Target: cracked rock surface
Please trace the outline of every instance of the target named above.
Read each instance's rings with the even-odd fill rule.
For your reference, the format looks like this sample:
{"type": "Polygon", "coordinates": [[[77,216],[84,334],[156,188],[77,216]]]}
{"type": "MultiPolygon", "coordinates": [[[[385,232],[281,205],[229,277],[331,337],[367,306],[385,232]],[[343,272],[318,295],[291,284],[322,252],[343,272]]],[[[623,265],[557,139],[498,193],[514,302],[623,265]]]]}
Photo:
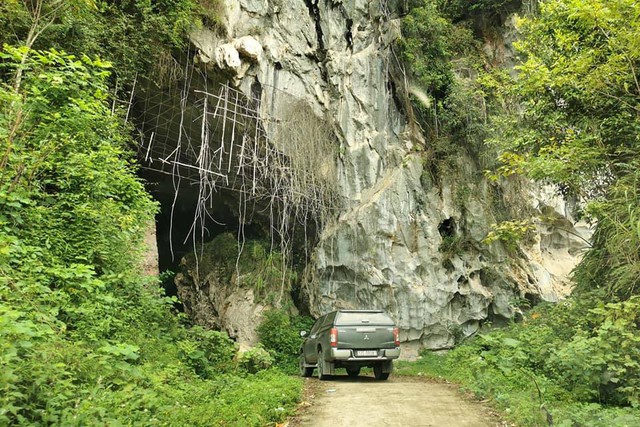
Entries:
{"type": "Polygon", "coordinates": [[[308,269],[310,279],[303,289],[311,313],[316,316],[337,308],[383,308],[399,323],[408,355],[419,347],[448,348],[459,338],[475,333],[486,318],[498,324],[517,315],[519,301],[555,301],[568,293],[568,276],[590,231],[576,226],[564,202],[541,190],[532,191],[520,202],[554,218],[552,222],[539,227],[535,237],[510,254],[501,244],[485,245],[482,241],[495,221],[495,193],[510,194],[509,183],[495,184],[488,182],[472,156],[460,155],[449,170],[440,168],[437,176],[425,168],[423,136],[416,135],[399,103],[392,75],[395,57],[391,47],[400,34],[401,1],[363,0],[240,0],[227,2],[227,24],[223,36],[202,29],[192,37],[201,61],[233,74],[235,84],[248,95],[256,81],[262,86],[262,116],[276,119],[288,99],[276,95],[284,92],[306,103],[318,115],[330,118],[339,150],[336,179],[345,204],[338,218],[324,228],[308,269]]]}

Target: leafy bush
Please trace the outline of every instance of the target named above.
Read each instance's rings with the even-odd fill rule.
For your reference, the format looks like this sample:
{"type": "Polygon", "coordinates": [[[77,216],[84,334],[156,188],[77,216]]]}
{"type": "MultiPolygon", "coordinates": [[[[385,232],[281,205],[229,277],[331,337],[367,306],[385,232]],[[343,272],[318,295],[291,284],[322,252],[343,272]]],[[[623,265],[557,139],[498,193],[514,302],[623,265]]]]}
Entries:
{"type": "Polygon", "coordinates": [[[607,198],[594,201],[587,207],[586,212],[590,217],[597,219],[597,226],[592,239],[593,243],[593,248],[587,252],[575,272],[575,278],[577,282],[577,292],[582,293],[588,292],[593,289],[603,289],[608,294],[607,298],[627,298],[640,292],[640,167],[634,162],[628,166],[630,170],[628,174],[616,182],[612,187],[607,198]]]}
{"type": "Polygon", "coordinates": [[[259,345],[241,353],[238,359],[238,366],[245,371],[253,374],[271,368],[274,362],[274,359],[271,354],[260,345],[259,345]]]}
{"type": "Polygon", "coordinates": [[[523,221],[513,220],[511,221],[505,221],[498,224],[492,224],[491,229],[483,241],[483,243],[490,244],[497,241],[501,241],[511,250],[515,250],[519,242],[531,236],[533,231],[535,231],[535,225],[528,221],[523,221]]]}
{"type": "Polygon", "coordinates": [[[464,1],[458,4],[437,0],[411,1],[409,12],[402,20],[402,37],[398,42],[401,57],[410,77],[408,90],[410,94],[408,107],[410,119],[418,122],[427,139],[426,154],[429,168],[435,177],[442,175],[442,171],[457,167],[456,160],[460,158],[460,153],[471,154],[486,163],[491,156],[486,156],[487,148],[483,143],[488,133],[488,115],[494,109],[504,108],[500,93],[500,71],[494,71],[495,66],[482,50],[482,40],[488,37],[476,35],[472,23],[460,17],[471,12],[473,6],[464,1]],[[459,6],[461,10],[453,10],[459,6]]]}
{"type": "Polygon", "coordinates": [[[298,333],[302,330],[310,330],[313,323],[313,319],[301,316],[291,316],[285,309],[274,309],[265,312],[263,320],[257,329],[257,331],[260,341],[273,357],[275,361],[275,365],[280,368],[285,372],[293,374],[297,372],[299,350],[303,340],[298,333]]]}
{"type": "Polygon", "coordinates": [[[601,303],[589,311],[589,316],[595,326],[587,328],[578,327],[572,339],[552,352],[547,364],[548,372],[558,378],[565,387],[571,390],[577,400],[588,402],[599,402],[640,407],[640,336],[637,331],[640,320],[640,297],[637,296],[623,302],[605,304],[601,303]]]}
{"type": "Polygon", "coordinates": [[[233,365],[233,360],[237,351],[237,346],[229,337],[226,333],[216,331],[206,330],[199,326],[192,326],[187,332],[185,338],[177,343],[180,350],[181,359],[194,370],[194,372],[203,378],[213,378],[219,373],[232,371],[233,365]]]}
{"type": "Polygon", "coordinates": [[[640,338],[637,333],[639,301],[637,297],[623,302],[605,304],[600,302],[598,296],[593,295],[588,298],[571,299],[554,306],[541,306],[530,311],[522,323],[480,335],[442,356],[424,353],[421,361],[414,364],[400,364],[398,371],[413,374],[420,373],[443,377],[460,382],[481,398],[489,398],[513,420],[524,426],[546,425],[546,410],[553,417],[555,425],[605,425],[615,419],[621,422],[607,425],[634,425],[640,422],[640,417],[637,412],[640,384],[638,375],[640,359],[640,338]]]}
{"type": "Polygon", "coordinates": [[[442,16],[435,1],[425,1],[418,7],[414,7],[403,20],[403,37],[400,42],[404,61],[411,66],[412,73],[426,92],[438,99],[442,99],[453,83],[454,77],[453,69],[450,60],[453,56],[454,42],[451,37],[454,28],[451,22],[442,16]]]}

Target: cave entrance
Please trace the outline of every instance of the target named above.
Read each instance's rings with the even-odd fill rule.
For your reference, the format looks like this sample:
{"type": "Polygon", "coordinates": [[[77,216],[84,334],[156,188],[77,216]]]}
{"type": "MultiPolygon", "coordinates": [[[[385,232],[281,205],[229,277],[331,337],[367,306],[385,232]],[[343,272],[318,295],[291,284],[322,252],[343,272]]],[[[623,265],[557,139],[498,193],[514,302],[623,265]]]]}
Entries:
{"type": "Polygon", "coordinates": [[[173,176],[147,169],[142,169],[139,174],[146,182],[147,190],[160,205],[159,211],[156,217],[156,236],[158,255],[158,268],[163,278],[162,285],[167,295],[177,297],[177,290],[173,280],[174,273],[178,272],[181,259],[202,244],[212,240],[217,236],[226,232],[237,234],[241,227],[245,239],[265,239],[265,232],[262,226],[255,223],[242,224],[238,217],[237,202],[229,192],[223,190],[211,194],[211,198],[207,205],[207,211],[204,217],[196,215],[199,204],[199,188],[183,180],[176,189],[173,176]]]}
{"type": "MultiPolygon", "coordinates": [[[[248,94],[233,87],[220,76],[213,76],[190,65],[173,80],[166,82],[141,84],[131,108],[140,136],[138,159],[142,170],[140,174],[148,183],[148,190],[161,205],[157,220],[157,240],[160,271],[178,272],[181,259],[205,243],[226,232],[241,236],[243,240],[267,240],[297,267],[304,266],[324,220],[336,212],[341,200],[338,194],[335,136],[325,117],[291,95],[270,86],[268,94],[257,80],[252,83],[248,94]]],[[[163,284],[169,296],[178,292],[172,280],[168,277],[163,284]]]]}
{"type": "MultiPolygon", "coordinates": [[[[229,86],[223,76],[213,75],[193,66],[192,52],[179,61],[189,65],[172,69],[171,78],[141,82],[136,91],[130,111],[139,133],[138,160],[141,167],[139,174],[146,182],[148,191],[161,206],[156,218],[156,235],[158,255],[158,268],[161,273],[178,273],[182,258],[226,231],[236,236],[241,230],[245,239],[264,239],[267,235],[258,223],[269,224],[262,216],[238,210],[242,204],[250,210],[247,194],[256,194],[255,187],[261,183],[263,176],[256,176],[256,161],[265,142],[264,129],[258,116],[261,94],[261,86],[252,87],[250,98],[229,86]],[[253,186],[248,193],[246,177],[250,177],[253,186]]],[[[162,285],[169,296],[178,295],[173,274],[162,274],[162,285]]]]}

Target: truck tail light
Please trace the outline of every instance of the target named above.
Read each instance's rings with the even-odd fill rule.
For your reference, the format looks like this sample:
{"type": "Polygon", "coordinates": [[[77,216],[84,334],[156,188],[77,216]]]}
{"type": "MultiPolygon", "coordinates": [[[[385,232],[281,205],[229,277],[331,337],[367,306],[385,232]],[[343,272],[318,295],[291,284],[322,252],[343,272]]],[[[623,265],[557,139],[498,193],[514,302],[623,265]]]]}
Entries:
{"type": "Polygon", "coordinates": [[[399,333],[399,329],[398,327],[394,327],[393,330],[394,342],[395,346],[400,346],[399,333]]]}
{"type": "Polygon", "coordinates": [[[338,339],[338,329],[336,328],[332,328],[330,332],[330,343],[331,347],[337,347],[338,339]]]}

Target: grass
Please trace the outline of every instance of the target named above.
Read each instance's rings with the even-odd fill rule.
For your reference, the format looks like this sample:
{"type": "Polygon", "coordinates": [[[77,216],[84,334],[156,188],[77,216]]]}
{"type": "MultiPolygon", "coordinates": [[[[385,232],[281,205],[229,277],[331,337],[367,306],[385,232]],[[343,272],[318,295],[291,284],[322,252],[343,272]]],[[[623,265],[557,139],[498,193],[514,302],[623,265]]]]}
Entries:
{"type": "Polygon", "coordinates": [[[284,421],[293,414],[302,395],[303,384],[301,379],[284,374],[277,370],[269,370],[246,376],[226,375],[211,383],[202,382],[201,387],[196,384],[190,384],[188,388],[168,391],[177,398],[175,405],[165,409],[171,414],[165,418],[171,420],[172,425],[189,426],[221,426],[256,427],[271,426],[284,421]]]}

